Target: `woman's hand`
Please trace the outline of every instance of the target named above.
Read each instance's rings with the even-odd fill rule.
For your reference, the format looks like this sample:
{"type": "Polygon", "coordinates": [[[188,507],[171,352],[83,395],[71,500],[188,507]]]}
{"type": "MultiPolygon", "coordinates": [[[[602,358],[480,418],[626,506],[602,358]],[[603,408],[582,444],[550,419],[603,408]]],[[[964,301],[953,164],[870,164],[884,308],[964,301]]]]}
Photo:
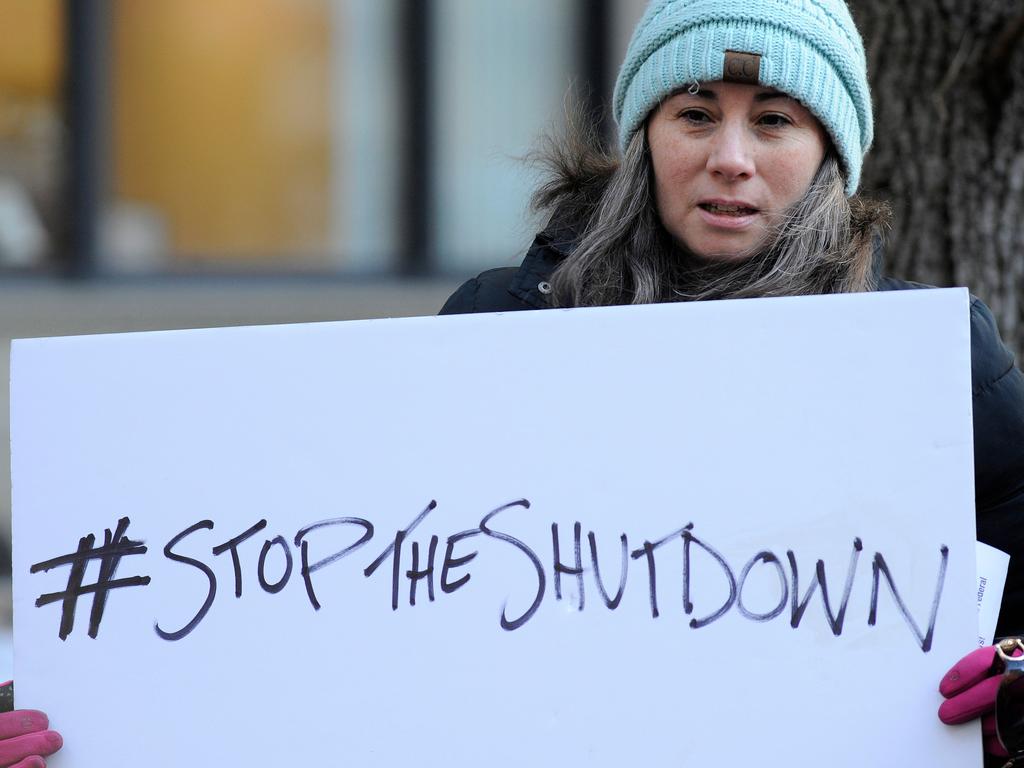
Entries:
{"type": "Polygon", "coordinates": [[[62,747],[63,741],[59,733],[48,729],[48,718],[44,713],[36,710],[12,710],[14,699],[12,682],[0,683],[0,768],[45,768],[46,763],[44,757],[54,753],[62,747]]]}
{"type": "Polygon", "coordinates": [[[4,768],[44,768],[46,764],[43,758],[59,750],[63,743],[60,734],[48,728],[48,718],[44,713],[36,710],[16,710],[0,714],[0,765],[4,768]]]}
{"type": "Polygon", "coordinates": [[[988,646],[973,651],[965,656],[952,667],[941,680],[939,690],[946,699],[939,708],[939,717],[942,722],[951,725],[966,722],[981,717],[985,750],[990,754],[1005,758],[1008,754],[997,737],[994,711],[996,696],[1001,680],[1001,669],[995,646],[988,646]]]}

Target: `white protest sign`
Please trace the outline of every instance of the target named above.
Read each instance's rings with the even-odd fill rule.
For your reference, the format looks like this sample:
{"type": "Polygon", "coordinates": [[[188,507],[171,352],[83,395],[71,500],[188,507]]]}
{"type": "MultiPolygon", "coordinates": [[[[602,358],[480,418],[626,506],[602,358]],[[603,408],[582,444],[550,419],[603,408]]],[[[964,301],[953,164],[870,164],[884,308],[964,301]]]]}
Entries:
{"type": "Polygon", "coordinates": [[[941,673],[976,642],[977,627],[968,296],[963,290],[910,292],[15,341],[12,354],[15,658],[19,706],[45,709],[67,743],[51,767],[330,765],[387,766],[714,765],[743,755],[763,766],[980,766],[978,728],[946,728],[935,717],[941,673]]]}

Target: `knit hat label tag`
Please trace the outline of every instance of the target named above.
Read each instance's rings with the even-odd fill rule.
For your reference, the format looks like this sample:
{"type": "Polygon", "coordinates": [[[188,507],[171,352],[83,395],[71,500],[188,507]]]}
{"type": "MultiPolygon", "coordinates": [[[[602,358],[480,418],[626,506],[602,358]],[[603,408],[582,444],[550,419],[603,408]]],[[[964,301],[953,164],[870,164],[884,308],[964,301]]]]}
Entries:
{"type": "Polygon", "coordinates": [[[727,50],[725,54],[723,72],[723,81],[749,84],[759,84],[761,55],[752,53],[727,50]]]}

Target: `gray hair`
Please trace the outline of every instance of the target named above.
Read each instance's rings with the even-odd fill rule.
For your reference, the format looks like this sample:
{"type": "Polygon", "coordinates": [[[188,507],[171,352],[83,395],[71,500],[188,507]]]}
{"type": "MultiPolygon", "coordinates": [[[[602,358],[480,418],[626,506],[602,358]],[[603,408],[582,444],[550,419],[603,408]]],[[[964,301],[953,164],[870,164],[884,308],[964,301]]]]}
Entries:
{"type": "Polygon", "coordinates": [[[644,130],[637,131],[620,161],[605,151],[595,133],[576,120],[563,140],[549,140],[537,157],[549,173],[549,180],[533,195],[534,208],[549,213],[552,223],[576,229],[576,245],[551,277],[553,305],[567,307],[868,291],[874,289],[873,249],[890,216],[886,205],[858,197],[847,199],[839,161],[830,150],[805,195],[786,211],[765,245],[739,259],[722,262],[702,261],[675,242],[661,224],[654,200],[652,167],[644,130]]]}

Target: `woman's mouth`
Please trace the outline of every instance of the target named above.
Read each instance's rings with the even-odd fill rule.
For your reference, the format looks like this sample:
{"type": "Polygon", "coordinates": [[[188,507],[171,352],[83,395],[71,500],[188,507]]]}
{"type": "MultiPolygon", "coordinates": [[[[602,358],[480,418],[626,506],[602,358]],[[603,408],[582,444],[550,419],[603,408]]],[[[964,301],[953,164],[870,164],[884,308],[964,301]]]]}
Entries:
{"type": "Polygon", "coordinates": [[[712,203],[701,203],[700,207],[704,210],[716,215],[730,216],[734,217],[747,216],[757,213],[757,209],[738,205],[731,205],[712,203]]]}
{"type": "Polygon", "coordinates": [[[733,204],[713,202],[698,203],[700,217],[706,225],[717,229],[734,230],[742,230],[750,226],[756,221],[759,214],[758,209],[740,204],[733,204]]]}

